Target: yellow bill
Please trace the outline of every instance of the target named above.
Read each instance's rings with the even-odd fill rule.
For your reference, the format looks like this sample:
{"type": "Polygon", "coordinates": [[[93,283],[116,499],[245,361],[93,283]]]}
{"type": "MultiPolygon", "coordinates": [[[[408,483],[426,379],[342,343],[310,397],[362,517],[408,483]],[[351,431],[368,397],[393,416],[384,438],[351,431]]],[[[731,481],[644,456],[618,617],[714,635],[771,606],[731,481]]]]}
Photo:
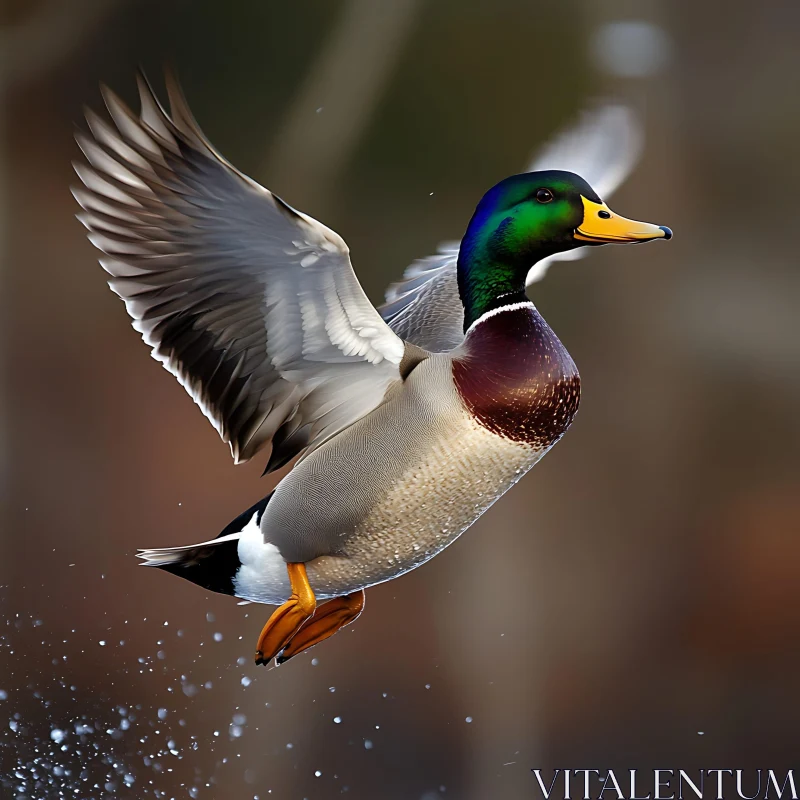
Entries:
{"type": "Polygon", "coordinates": [[[582,223],[575,231],[574,235],[575,239],[583,242],[600,244],[609,243],[627,243],[648,241],[661,238],[666,239],[672,238],[672,231],[667,227],[631,220],[612,213],[605,203],[596,203],[581,196],[584,208],[584,217],[582,223]]]}

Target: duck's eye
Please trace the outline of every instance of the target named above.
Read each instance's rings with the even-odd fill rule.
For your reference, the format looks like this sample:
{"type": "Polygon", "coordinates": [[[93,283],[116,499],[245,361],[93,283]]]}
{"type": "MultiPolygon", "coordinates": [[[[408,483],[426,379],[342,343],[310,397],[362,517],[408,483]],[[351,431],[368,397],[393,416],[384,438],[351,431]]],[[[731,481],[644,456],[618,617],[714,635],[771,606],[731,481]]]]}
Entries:
{"type": "Polygon", "coordinates": [[[536,198],[538,202],[543,203],[550,203],[553,199],[553,194],[550,189],[544,188],[540,188],[536,194],[536,198]]]}

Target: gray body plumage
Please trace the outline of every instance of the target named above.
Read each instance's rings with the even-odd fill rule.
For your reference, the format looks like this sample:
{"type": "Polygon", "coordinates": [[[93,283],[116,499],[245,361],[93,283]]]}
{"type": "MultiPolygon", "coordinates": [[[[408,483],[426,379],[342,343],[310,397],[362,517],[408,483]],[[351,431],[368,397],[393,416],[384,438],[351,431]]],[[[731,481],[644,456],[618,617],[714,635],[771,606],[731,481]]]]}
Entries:
{"type": "MultiPolygon", "coordinates": [[[[441,353],[422,362],[382,406],[303,459],[279,485],[260,523],[264,539],[276,546],[284,561],[306,561],[309,579],[318,596],[337,596],[393,578],[427,561],[452,542],[543,456],[544,450],[502,438],[484,429],[469,415],[453,384],[451,356],[441,353]]],[[[276,589],[289,587],[284,574],[276,589]]]]}

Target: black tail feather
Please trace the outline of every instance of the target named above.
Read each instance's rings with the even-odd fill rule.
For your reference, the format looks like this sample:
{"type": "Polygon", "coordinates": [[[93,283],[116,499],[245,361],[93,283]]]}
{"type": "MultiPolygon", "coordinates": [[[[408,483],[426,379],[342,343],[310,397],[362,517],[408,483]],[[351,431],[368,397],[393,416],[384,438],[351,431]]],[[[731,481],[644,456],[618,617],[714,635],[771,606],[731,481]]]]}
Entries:
{"type": "Polygon", "coordinates": [[[237,517],[222,530],[217,539],[228,536],[232,537],[221,541],[212,540],[196,546],[143,550],[138,554],[144,565],[156,567],[185,579],[211,591],[231,595],[235,594],[234,579],[241,565],[238,555],[238,539],[233,537],[244,529],[256,514],[256,525],[260,522],[272,493],[252,506],[237,517]]]}

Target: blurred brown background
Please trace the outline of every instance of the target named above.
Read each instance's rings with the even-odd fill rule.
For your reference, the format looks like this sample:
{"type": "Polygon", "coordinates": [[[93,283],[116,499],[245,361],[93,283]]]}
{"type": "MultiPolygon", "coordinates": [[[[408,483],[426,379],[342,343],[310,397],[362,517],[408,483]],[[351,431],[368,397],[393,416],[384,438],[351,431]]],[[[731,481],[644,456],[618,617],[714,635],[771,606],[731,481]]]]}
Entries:
{"type": "Polygon", "coordinates": [[[6,623],[0,643],[0,754],[4,797],[323,798],[529,798],[539,796],[530,768],[787,768],[798,760],[800,525],[800,348],[798,248],[800,5],[790,0],[734,1],[349,0],[345,2],[252,0],[6,0],[1,16],[3,150],[0,158],[2,353],[2,607],[6,623]],[[156,78],[165,60],[175,64],[198,120],[217,147],[236,165],[345,236],[365,289],[375,301],[413,258],[432,253],[440,239],[459,238],[482,191],[525,165],[534,150],[597,95],[628,99],[642,113],[647,136],[644,161],[611,203],[622,214],[673,226],[674,242],[642,248],[602,248],[585,261],[559,265],[530,293],[582,369],[583,405],[572,431],[547,459],[448,551],[419,571],[370,591],[365,615],[350,630],[284,668],[268,671],[251,665],[252,647],[270,609],[211,594],[162,573],[135,569],[134,549],[208,539],[273,485],[259,477],[264,461],[235,469],[216,434],[171,376],[148,357],[73,214],[72,131],[84,103],[100,109],[100,80],[134,102],[133,69],[141,62],[156,78]]]}

